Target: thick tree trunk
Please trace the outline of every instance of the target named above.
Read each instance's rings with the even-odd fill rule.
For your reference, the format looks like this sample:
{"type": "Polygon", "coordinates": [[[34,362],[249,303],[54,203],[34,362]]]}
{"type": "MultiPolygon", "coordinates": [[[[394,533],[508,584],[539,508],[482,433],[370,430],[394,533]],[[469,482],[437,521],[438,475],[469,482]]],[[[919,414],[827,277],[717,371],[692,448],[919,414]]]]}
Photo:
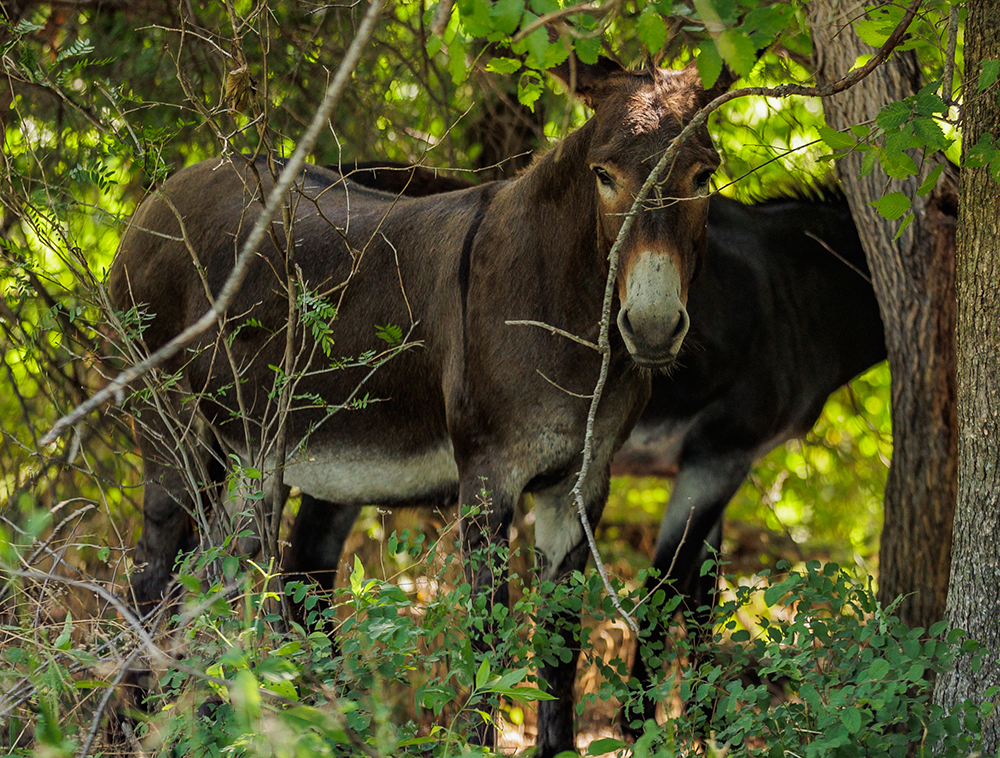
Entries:
{"type": "MultiPolygon", "coordinates": [[[[884,525],[880,553],[879,597],[885,604],[905,594],[897,613],[908,625],[926,627],[944,617],[949,575],[952,524],[957,484],[954,325],[954,244],[956,205],[954,173],[946,172],[932,196],[916,198],[916,187],[934,165],[925,165],[921,177],[903,181],[888,179],[878,166],[868,177],[860,177],[861,153],[853,153],[840,161],[837,169],[866,249],[886,334],[886,344],[892,376],[893,458],[885,493],[884,525]],[[916,220],[895,240],[898,223],[883,220],[869,204],[889,191],[900,191],[915,199],[916,220]]],[[[881,69],[855,87],[824,101],[827,124],[838,130],[873,119],[883,105],[915,94],[919,86],[919,68],[912,52],[895,53],[881,69]]],[[[823,83],[841,78],[860,56],[875,52],[854,34],[850,21],[863,15],[863,2],[832,0],[816,0],[808,4],[818,82],[823,83]]]]}
{"type": "MultiPolygon", "coordinates": [[[[939,677],[934,698],[947,708],[967,699],[983,703],[986,688],[1000,684],[1000,670],[996,662],[1000,654],[1000,518],[1000,185],[991,177],[988,167],[962,169],[957,262],[957,291],[958,415],[959,425],[958,504],[956,509],[951,583],[947,604],[947,617],[950,627],[963,629],[983,647],[986,663],[976,672],[969,657],[958,658],[954,669],[939,677]]],[[[985,93],[975,92],[982,61],[1000,58],[1000,0],[979,0],[969,4],[965,32],[965,93],[963,111],[963,164],[969,148],[977,143],[984,132],[995,132],[1000,116],[996,85],[985,93]]],[[[983,726],[983,752],[992,755],[1000,746],[1000,721],[995,716],[983,726]]]]}

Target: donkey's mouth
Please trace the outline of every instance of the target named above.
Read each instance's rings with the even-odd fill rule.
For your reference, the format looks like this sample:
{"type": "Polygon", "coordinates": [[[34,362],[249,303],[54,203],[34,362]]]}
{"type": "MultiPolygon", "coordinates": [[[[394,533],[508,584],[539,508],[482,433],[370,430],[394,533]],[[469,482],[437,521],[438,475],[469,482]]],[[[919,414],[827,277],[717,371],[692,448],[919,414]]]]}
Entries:
{"type": "Polygon", "coordinates": [[[661,352],[645,352],[641,354],[632,353],[631,357],[634,363],[639,367],[651,370],[668,370],[675,362],[677,358],[677,354],[669,349],[661,352]]]}

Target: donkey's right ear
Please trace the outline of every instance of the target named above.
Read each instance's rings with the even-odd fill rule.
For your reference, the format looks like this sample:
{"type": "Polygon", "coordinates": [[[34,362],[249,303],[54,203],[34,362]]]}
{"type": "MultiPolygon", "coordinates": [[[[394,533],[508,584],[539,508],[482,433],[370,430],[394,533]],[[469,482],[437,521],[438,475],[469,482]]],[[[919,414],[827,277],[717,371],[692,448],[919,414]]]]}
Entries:
{"type": "Polygon", "coordinates": [[[572,52],[569,58],[561,64],[549,70],[550,73],[564,83],[571,93],[583,100],[592,109],[600,99],[600,91],[608,79],[617,74],[624,74],[628,71],[618,63],[604,56],[600,56],[595,64],[588,64],[581,62],[572,52]]]}

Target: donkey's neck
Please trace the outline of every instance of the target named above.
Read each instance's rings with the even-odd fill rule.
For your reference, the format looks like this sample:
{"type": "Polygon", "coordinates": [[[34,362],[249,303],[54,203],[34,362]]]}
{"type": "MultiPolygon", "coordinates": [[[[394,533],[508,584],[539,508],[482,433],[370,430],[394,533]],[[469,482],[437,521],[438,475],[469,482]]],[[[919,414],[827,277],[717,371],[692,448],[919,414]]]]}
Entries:
{"type": "Polygon", "coordinates": [[[539,202],[553,202],[564,206],[578,216],[584,211],[595,222],[596,205],[594,201],[594,178],[587,161],[596,127],[593,118],[585,125],[569,135],[558,145],[543,155],[519,177],[519,182],[523,183],[526,190],[535,196],[539,202]],[[570,199],[577,201],[586,199],[586,207],[572,206],[570,199]]]}
{"type": "Polygon", "coordinates": [[[606,262],[598,244],[596,181],[587,161],[594,129],[592,122],[588,122],[539,159],[499,193],[495,202],[496,216],[503,228],[499,233],[506,242],[497,247],[509,262],[510,270],[520,272],[532,282],[521,285],[536,290],[527,298],[539,305],[538,316],[551,318],[556,325],[566,329],[589,330],[599,323],[607,270],[606,262]]]}

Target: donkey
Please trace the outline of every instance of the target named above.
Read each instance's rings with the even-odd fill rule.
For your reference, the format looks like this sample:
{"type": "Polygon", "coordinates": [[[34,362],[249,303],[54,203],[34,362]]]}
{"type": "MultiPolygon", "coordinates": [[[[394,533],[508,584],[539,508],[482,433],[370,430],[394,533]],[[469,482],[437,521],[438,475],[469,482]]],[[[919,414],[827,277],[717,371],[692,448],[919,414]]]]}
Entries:
{"type": "MultiPolygon", "coordinates": [[[[658,575],[649,578],[646,588],[684,596],[691,611],[711,607],[715,576],[699,576],[707,548],[720,549],[724,510],[748,474],[754,461],[788,439],[803,436],[812,428],[829,394],[858,374],[886,358],[883,329],[863,249],[846,200],[786,198],[748,205],[715,195],[710,202],[706,256],[699,276],[691,283],[687,305],[693,321],[677,364],[670,373],[653,375],[651,397],[630,436],[611,462],[613,475],[673,477],[676,481],[660,527],[653,563],[658,575]]],[[[342,548],[361,507],[335,509],[304,494],[300,510],[313,535],[297,543],[322,554],[285,553],[283,567],[297,576],[308,566],[322,570],[309,578],[325,589],[332,589],[342,548]]],[[[409,167],[360,163],[348,176],[367,186],[386,188],[383,175],[408,176],[409,167]]],[[[636,738],[644,720],[655,718],[656,703],[648,697],[623,712],[622,728],[636,738]]],[[[449,192],[457,180],[425,173],[418,192],[449,192]]],[[[647,690],[652,676],[636,644],[631,675],[647,690]]],[[[663,648],[667,622],[651,625],[647,644],[654,654],[663,648]]],[[[409,192],[396,178],[391,189],[409,192]]]]}
{"type": "MultiPolygon", "coordinates": [[[[674,476],[675,481],[660,528],[652,564],[660,577],[651,576],[646,587],[684,596],[691,610],[710,608],[715,575],[700,577],[706,544],[718,551],[725,508],[748,475],[754,461],[788,439],[805,435],[813,426],[831,392],[886,357],[883,328],[862,245],[846,201],[777,200],[749,206],[714,196],[709,211],[708,248],[702,273],[690,289],[688,308],[692,321],[684,352],[670,376],[654,376],[651,397],[630,437],[611,464],[614,474],[674,476]]],[[[641,720],[655,718],[655,701],[645,698],[622,719],[625,730],[635,735],[641,720]]],[[[648,690],[650,672],[637,644],[631,674],[648,690]]],[[[658,657],[666,634],[666,620],[651,627],[647,650],[658,657]]]]}
{"type": "MultiPolygon", "coordinates": [[[[635,196],[656,160],[693,114],[732,82],[728,75],[706,92],[695,67],[630,72],[603,58],[591,66],[575,61],[576,92],[595,112],[589,121],[515,179],[407,201],[358,187],[317,166],[302,171],[283,222],[274,224],[224,324],[167,367],[191,402],[167,397],[173,412],[194,424],[195,409],[214,435],[246,462],[262,456],[269,467],[284,465],[283,480],[317,499],[346,506],[450,501],[473,507],[485,491],[485,512],[460,521],[469,582],[489,608],[508,599],[505,569],[491,548],[507,546],[513,507],[524,492],[534,495],[537,546],[542,577],[556,581],[585,565],[589,552],[570,494],[581,464],[588,400],[601,364],[597,351],[544,329],[506,324],[509,320],[535,320],[596,341],[609,252],[635,196]],[[290,444],[285,459],[263,448],[263,431],[278,421],[269,393],[286,356],[321,356],[330,345],[344,359],[336,372],[312,364],[295,377],[297,402],[283,418],[290,444]],[[317,330],[296,331],[286,352],[288,316],[296,289],[337,297],[337,317],[317,330]],[[375,326],[400,324],[412,343],[373,372],[371,354],[380,348],[375,326]],[[362,410],[331,412],[351,403],[359,387],[374,401],[362,410]]],[[[660,187],[659,196],[677,199],[644,209],[624,242],[616,290],[609,376],[596,420],[592,467],[583,487],[587,517],[595,525],[606,502],[612,457],[628,435],[649,396],[652,372],[674,366],[690,322],[685,306],[689,284],[705,249],[709,181],[720,160],[703,128],[684,145],[660,187]]],[[[117,308],[146,313],[142,339],[154,350],[200,316],[222,284],[272,182],[263,164],[235,156],[201,162],[176,174],[138,208],[109,273],[109,292],[117,308]]],[[[185,472],[167,463],[190,439],[174,439],[149,412],[136,434],[144,464],[144,529],[137,551],[132,590],[139,604],[156,603],[167,587],[174,558],[190,536],[185,472]]],[[[570,661],[543,665],[538,675],[555,699],[539,704],[537,754],[547,757],[574,748],[573,687],[578,652],[570,661]]],[[[324,552],[312,542],[311,509],[303,509],[293,530],[292,554],[308,556],[324,552]]],[[[488,654],[489,630],[472,644],[488,654]]],[[[478,739],[493,742],[493,727],[483,726],[478,739]]],[[[554,73],[569,82],[566,63],[554,73]]]]}

